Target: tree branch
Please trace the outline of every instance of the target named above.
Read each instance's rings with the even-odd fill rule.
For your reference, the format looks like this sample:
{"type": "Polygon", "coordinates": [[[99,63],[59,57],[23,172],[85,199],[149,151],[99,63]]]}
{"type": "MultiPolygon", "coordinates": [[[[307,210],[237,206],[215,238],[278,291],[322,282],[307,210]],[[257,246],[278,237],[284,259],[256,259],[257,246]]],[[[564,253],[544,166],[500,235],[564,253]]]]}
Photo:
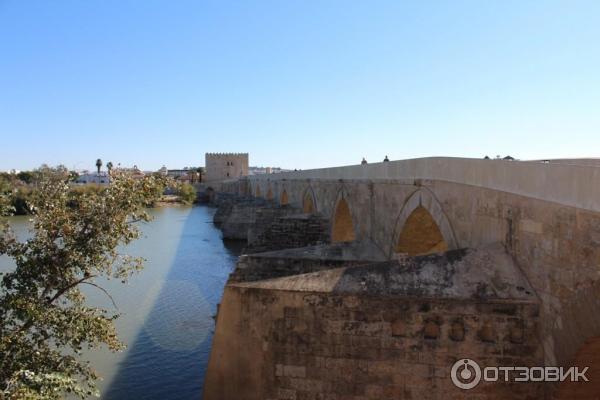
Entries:
{"type": "Polygon", "coordinates": [[[84,281],[88,279],[90,279],[96,277],[96,275],[88,275],[90,276],[85,276],[82,278],[73,282],[65,287],[59,290],[52,298],[48,300],[48,304],[51,304],[57,299],[69,290],[82,283],[86,283],[84,281]]]}
{"type": "Polygon", "coordinates": [[[113,298],[105,289],[98,285],[94,283],[90,282],[81,282],[81,284],[87,284],[95,287],[99,289],[105,293],[106,295],[111,301],[115,309],[119,310],[119,309],[115,302],[113,298]]]}

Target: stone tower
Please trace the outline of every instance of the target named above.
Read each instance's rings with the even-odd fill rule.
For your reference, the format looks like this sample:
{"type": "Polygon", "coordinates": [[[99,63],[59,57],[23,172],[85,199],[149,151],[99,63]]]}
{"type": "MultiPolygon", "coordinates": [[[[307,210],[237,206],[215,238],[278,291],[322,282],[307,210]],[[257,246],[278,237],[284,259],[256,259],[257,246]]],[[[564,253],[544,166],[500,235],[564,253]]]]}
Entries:
{"type": "Polygon", "coordinates": [[[237,178],[248,175],[249,159],[248,153],[205,153],[205,182],[214,182],[237,178]]]}

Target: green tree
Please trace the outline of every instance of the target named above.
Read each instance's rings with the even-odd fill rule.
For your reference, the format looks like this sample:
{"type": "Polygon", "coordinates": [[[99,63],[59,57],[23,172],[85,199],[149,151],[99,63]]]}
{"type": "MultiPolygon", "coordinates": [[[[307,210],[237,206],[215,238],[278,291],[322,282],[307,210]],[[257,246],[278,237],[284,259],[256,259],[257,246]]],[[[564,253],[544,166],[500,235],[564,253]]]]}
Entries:
{"type": "Polygon", "coordinates": [[[22,171],[17,174],[17,179],[27,184],[29,184],[34,183],[35,177],[35,172],[29,171],[22,171]]]}
{"type": "Polygon", "coordinates": [[[118,339],[113,321],[120,315],[114,311],[88,306],[81,288],[86,285],[111,295],[96,282],[99,277],[120,279],[124,282],[143,266],[143,260],[119,253],[119,249],[139,237],[136,221],[149,221],[145,205],[151,202],[158,192],[157,187],[165,184],[152,175],[137,180],[124,173],[115,173],[110,185],[100,190],[80,192],[68,189],[68,172],[64,169],[44,169],[38,188],[29,200],[32,213],[32,237],[24,242],[18,241],[6,223],[0,231],[0,254],[14,259],[15,268],[3,275],[0,284],[0,399],[60,399],[71,393],[82,398],[98,394],[95,382],[97,377],[91,365],[81,360],[79,355],[84,347],[93,349],[103,345],[114,351],[122,350],[123,345],[118,339]]]}
{"type": "Polygon", "coordinates": [[[101,168],[103,164],[101,159],[97,159],[95,164],[97,168],[97,172],[100,173],[101,168]]]}
{"type": "Polygon", "coordinates": [[[69,174],[69,182],[74,182],[79,178],[79,174],[75,171],[70,171],[69,174]]]}
{"type": "Polygon", "coordinates": [[[110,160],[106,165],[107,169],[109,173],[110,175],[110,173],[113,168],[113,164],[110,160]]]}
{"type": "Polygon", "coordinates": [[[193,184],[197,181],[197,173],[195,168],[190,168],[187,173],[190,183],[193,184]]]}
{"type": "MultiPolygon", "coordinates": [[[[12,186],[11,182],[7,176],[0,175],[0,217],[7,215],[13,212],[11,201],[11,194],[12,186]]],[[[2,220],[0,220],[0,228],[2,228],[2,220]]]]}
{"type": "Polygon", "coordinates": [[[10,175],[6,174],[0,174],[0,195],[6,195],[10,193],[13,185],[12,182],[10,175]]]}
{"type": "Polygon", "coordinates": [[[26,186],[27,187],[18,187],[13,190],[10,196],[11,205],[13,210],[16,215],[27,215],[31,213],[30,205],[30,201],[33,191],[31,188],[26,186]]]}
{"type": "Polygon", "coordinates": [[[182,202],[186,204],[191,204],[195,202],[196,200],[197,194],[196,190],[193,185],[186,183],[184,183],[179,186],[177,190],[177,193],[180,197],[182,202]]]}

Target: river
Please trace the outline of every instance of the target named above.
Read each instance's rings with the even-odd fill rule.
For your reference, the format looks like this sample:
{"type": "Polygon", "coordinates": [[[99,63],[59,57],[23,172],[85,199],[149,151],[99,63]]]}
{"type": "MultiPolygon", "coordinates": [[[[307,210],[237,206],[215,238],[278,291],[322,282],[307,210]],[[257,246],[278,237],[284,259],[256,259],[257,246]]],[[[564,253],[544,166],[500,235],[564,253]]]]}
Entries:
{"type": "MultiPolygon", "coordinates": [[[[239,246],[227,246],[222,240],[220,231],[212,224],[213,208],[199,207],[165,207],[151,210],[154,220],[141,226],[143,237],[126,248],[128,254],[143,256],[146,260],[145,269],[130,279],[126,286],[115,280],[100,282],[113,296],[121,316],[116,323],[120,338],[129,348],[117,354],[105,350],[95,351],[85,354],[102,378],[99,384],[102,399],[127,399],[200,399],[214,328],[213,318],[226,281],[236,262],[239,246]]],[[[102,292],[91,287],[87,292],[91,304],[112,308],[112,303],[102,292]]],[[[27,218],[13,217],[10,222],[20,237],[27,236],[27,218]]],[[[6,258],[0,258],[0,270],[11,268],[6,258]]]]}

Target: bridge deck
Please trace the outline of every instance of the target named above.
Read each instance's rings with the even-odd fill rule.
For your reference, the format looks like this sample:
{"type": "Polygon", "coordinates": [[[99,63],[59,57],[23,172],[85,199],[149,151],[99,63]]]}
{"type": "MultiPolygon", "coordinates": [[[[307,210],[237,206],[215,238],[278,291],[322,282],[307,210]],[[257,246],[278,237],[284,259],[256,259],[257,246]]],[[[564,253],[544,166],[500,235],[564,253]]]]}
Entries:
{"type": "Polygon", "coordinates": [[[445,157],[429,157],[361,165],[357,165],[289,172],[276,174],[249,176],[249,180],[328,180],[335,181],[339,180],[400,181],[413,181],[417,179],[443,181],[469,185],[506,192],[593,211],[600,211],[600,166],[573,163],[491,160],[445,157]]]}

